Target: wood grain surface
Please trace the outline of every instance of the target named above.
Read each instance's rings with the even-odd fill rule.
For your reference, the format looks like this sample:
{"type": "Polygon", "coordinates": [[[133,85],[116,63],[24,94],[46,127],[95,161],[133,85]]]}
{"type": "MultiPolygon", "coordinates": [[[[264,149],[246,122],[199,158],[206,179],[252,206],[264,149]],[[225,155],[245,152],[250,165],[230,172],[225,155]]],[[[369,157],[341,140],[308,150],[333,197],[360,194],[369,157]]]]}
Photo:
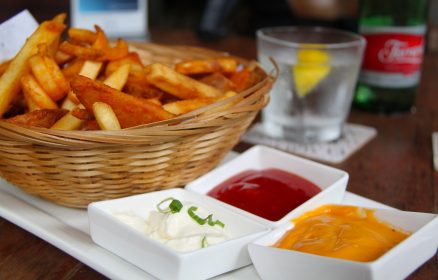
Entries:
{"type": "MultiPolygon", "coordinates": [[[[379,133],[374,139],[344,162],[334,166],[350,173],[349,191],[403,210],[437,213],[438,205],[438,193],[437,174],[434,170],[432,160],[431,133],[438,130],[438,54],[428,53],[423,64],[423,71],[417,99],[416,113],[386,116],[352,110],[349,118],[349,122],[375,127],[379,133]]],[[[5,220],[0,217],[0,279],[106,279],[102,275],[46,242],[5,220]]],[[[199,41],[191,31],[173,31],[160,29],[152,31],[152,41],[158,43],[195,45],[229,52],[235,55],[250,59],[256,59],[256,46],[253,38],[231,36],[217,42],[206,43],[199,41]]],[[[438,257],[436,255],[407,278],[411,280],[438,279],[438,257]]],[[[241,152],[251,146],[245,143],[239,143],[234,150],[241,152]]]]}

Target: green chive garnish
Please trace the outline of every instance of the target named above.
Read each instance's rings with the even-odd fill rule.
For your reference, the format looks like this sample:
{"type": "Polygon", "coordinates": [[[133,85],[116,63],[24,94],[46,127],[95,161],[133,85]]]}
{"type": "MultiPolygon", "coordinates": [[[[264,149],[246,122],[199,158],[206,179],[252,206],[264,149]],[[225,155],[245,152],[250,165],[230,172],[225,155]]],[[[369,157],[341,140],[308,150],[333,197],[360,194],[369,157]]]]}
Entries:
{"type": "Polygon", "coordinates": [[[171,197],[165,199],[158,204],[157,203],[157,208],[158,212],[166,214],[167,213],[178,213],[183,207],[182,203],[178,200],[171,197]],[[163,209],[163,208],[160,207],[162,204],[171,200],[171,202],[168,207],[163,209]]]}
{"type": "Polygon", "coordinates": [[[172,213],[176,213],[180,212],[180,211],[183,207],[182,203],[179,200],[173,199],[171,203],[170,202],[169,207],[172,213]]]}
{"type": "Polygon", "coordinates": [[[224,228],[225,225],[219,220],[213,221],[212,216],[212,214],[208,215],[206,218],[202,218],[198,216],[195,212],[198,208],[199,207],[193,206],[188,209],[188,215],[199,224],[202,225],[208,223],[208,225],[213,226],[217,225],[223,228],[224,228]]]}

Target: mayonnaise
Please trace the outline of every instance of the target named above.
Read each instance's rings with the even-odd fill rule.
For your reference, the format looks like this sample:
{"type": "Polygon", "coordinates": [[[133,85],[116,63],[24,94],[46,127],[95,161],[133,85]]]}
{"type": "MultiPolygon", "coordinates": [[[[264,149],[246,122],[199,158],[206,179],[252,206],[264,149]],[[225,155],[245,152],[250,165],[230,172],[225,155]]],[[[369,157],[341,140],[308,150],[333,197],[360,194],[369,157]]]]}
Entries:
{"type": "Polygon", "coordinates": [[[182,202],[183,206],[178,213],[163,213],[156,211],[151,211],[146,220],[139,217],[132,213],[115,213],[114,216],[124,223],[147,235],[156,240],[161,242],[178,251],[183,252],[193,251],[205,247],[222,242],[229,239],[224,227],[216,224],[212,226],[207,223],[201,225],[188,214],[188,209],[193,206],[199,208],[195,211],[197,216],[204,218],[213,213],[208,210],[190,202],[182,202]]]}

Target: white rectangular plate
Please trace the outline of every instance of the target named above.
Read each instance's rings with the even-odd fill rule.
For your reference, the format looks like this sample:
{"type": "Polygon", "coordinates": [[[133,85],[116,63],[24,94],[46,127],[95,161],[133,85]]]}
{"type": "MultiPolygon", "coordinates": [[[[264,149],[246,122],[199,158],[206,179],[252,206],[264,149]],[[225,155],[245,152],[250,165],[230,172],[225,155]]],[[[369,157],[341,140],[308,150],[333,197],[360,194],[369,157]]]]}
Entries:
{"type": "MultiPolygon", "coordinates": [[[[39,237],[111,279],[128,279],[132,280],[141,279],[155,279],[153,276],[131,264],[119,257],[93,243],[90,236],[87,211],[65,207],[43,200],[23,192],[16,187],[1,179],[0,180],[0,216],[39,237]]],[[[212,279],[260,279],[252,265],[250,265],[219,276],[212,279]]],[[[378,208],[389,208],[388,206],[354,194],[347,192],[342,203],[367,207],[378,208]]],[[[234,157],[231,153],[228,159],[234,157]]]]}
{"type": "MultiPolygon", "coordinates": [[[[0,179],[0,216],[57,247],[87,265],[106,276],[112,279],[155,279],[154,277],[106,250],[93,243],[89,234],[88,219],[86,210],[80,210],[68,208],[51,203],[27,194],[5,181],[0,179]]],[[[215,279],[260,279],[257,274],[252,265],[248,266],[214,278],[215,279]]],[[[383,208],[390,208],[385,205],[359,196],[351,193],[347,192],[344,199],[343,203],[368,207],[383,208]]]]}

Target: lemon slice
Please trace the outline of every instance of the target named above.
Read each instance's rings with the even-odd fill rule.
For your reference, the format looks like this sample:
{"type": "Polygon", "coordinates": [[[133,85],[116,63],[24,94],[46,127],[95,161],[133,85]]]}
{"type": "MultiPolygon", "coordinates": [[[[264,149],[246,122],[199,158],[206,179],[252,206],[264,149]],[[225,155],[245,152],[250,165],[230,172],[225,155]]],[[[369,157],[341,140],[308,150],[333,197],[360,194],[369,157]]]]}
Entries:
{"type": "Polygon", "coordinates": [[[292,68],[293,77],[297,94],[301,98],[305,97],[309,93],[329,74],[331,68],[328,64],[330,60],[330,57],[328,53],[320,50],[306,49],[300,49],[297,54],[297,64],[293,65],[292,68]]]}

